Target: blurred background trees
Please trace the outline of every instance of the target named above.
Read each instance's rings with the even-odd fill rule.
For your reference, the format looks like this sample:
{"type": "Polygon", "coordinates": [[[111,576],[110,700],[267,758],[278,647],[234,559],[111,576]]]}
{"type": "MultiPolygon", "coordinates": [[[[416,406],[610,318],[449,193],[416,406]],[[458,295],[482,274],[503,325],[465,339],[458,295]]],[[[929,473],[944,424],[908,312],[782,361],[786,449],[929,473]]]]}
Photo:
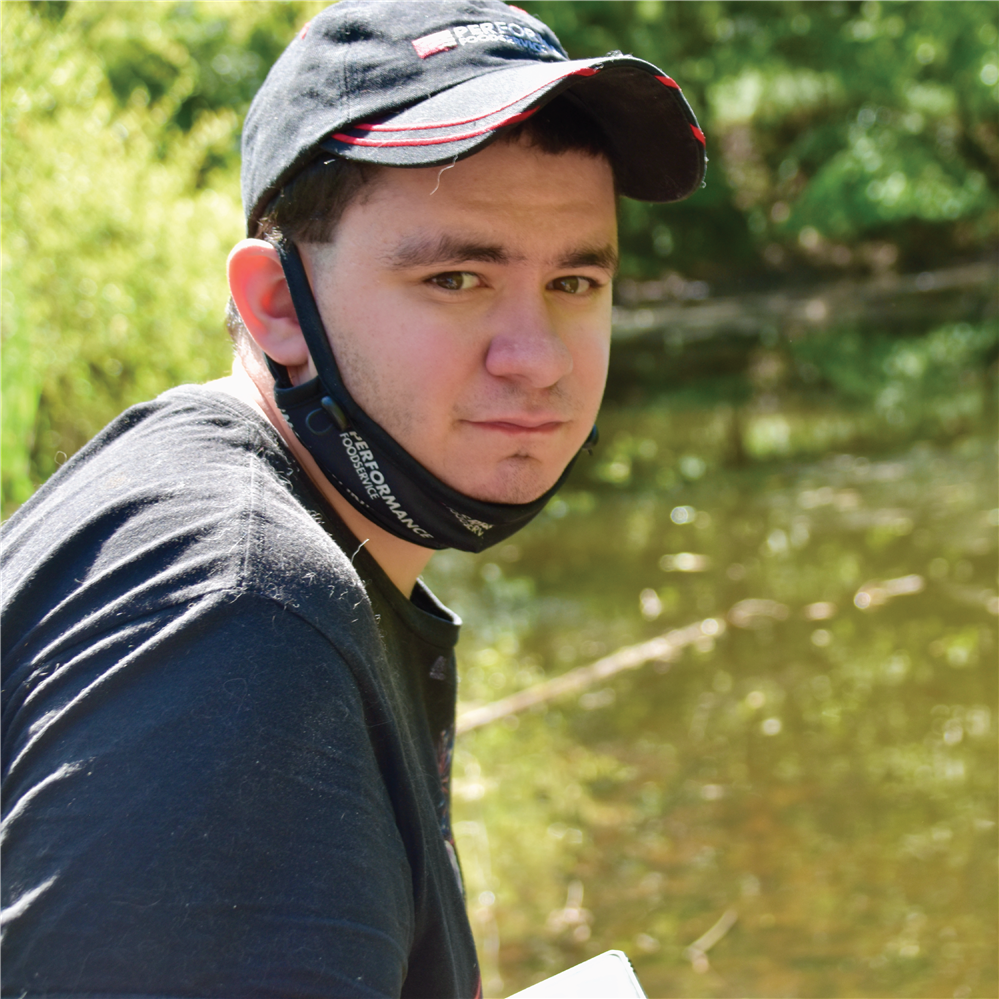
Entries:
{"type": "Polygon", "coordinates": [[[703,194],[678,206],[628,206],[625,216],[626,273],[655,277],[665,266],[716,282],[813,271],[925,270],[994,245],[999,158],[996,112],[997,16],[989,4],[842,2],[800,3],[697,2],[563,3],[540,0],[523,5],[555,28],[573,57],[613,49],[639,54],[662,66],[682,85],[708,136],[709,172],[703,194]]]}
{"type": "MultiPolygon", "coordinates": [[[[2,485],[6,515],[119,409],[181,380],[203,380],[226,372],[228,349],[221,326],[224,255],[242,231],[237,185],[240,123],[253,93],[290,36],[322,3],[71,3],[43,0],[3,4],[2,158],[4,413],[2,485]]],[[[525,0],[524,6],[553,26],[573,57],[630,50],[661,65],[682,84],[709,138],[707,186],[679,206],[623,205],[621,299],[627,302],[661,292],[672,274],[688,297],[826,276],[926,270],[995,252],[999,166],[997,19],[995,4],[840,2],[560,2],[525,0]]]]}

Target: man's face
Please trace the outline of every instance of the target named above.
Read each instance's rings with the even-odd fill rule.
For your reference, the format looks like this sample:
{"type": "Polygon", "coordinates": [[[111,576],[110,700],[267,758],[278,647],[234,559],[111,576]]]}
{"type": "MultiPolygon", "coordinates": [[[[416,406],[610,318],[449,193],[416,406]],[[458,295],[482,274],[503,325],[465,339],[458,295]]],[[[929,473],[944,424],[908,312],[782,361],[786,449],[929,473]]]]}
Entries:
{"type": "Polygon", "coordinates": [[[584,442],[596,418],[606,378],[610,335],[611,281],[616,263],[616,219],[612,172],[606,160],[576,153],[551,157],[522,144],[498,142],[449,168],[385,169],[341,217],[333,244],[304,247],[317,302],[348,390],[363,409],[433,474],[460,492],[491,502],[530,502],[551,487],[584,442]]]}

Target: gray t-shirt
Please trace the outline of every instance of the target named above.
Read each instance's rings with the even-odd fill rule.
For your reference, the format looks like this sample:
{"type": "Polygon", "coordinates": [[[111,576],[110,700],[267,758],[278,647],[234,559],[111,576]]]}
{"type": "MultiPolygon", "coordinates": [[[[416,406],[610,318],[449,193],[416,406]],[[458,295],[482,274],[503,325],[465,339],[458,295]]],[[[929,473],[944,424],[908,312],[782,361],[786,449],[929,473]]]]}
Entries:
{"type": "Polygon", "coordinates": [[[308,481],[271,426],[243,403],[207,388],[185,386],[127,411],[62,467],[6,524],[3,553],[3,958],[5,995],[220,997],[475,996],[479,975],[451,840],[448,792],[456,684],[453,650],[460,622],[420,583],[409,601],[395,588],[308,481]]]}

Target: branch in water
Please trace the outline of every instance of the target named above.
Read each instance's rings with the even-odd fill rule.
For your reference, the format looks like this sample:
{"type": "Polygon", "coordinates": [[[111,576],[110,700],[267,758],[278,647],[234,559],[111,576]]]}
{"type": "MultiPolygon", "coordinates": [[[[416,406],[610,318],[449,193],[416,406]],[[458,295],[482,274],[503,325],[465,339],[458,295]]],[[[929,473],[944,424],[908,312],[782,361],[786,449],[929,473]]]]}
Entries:
{"type": "Polygon", "coordinates": [[[562,675],[527,688],[497,701],[463,711],[457,719],[456,732],[461,734],[503,718],[572,693],[576,693],[621,671],[637,668],[651,661],[671,662],[685,647],[705,638],[713,638],[725,632],[724,620],[708,618],[637,645],[625,647],[591,664],[573,669],[562,675]]]}

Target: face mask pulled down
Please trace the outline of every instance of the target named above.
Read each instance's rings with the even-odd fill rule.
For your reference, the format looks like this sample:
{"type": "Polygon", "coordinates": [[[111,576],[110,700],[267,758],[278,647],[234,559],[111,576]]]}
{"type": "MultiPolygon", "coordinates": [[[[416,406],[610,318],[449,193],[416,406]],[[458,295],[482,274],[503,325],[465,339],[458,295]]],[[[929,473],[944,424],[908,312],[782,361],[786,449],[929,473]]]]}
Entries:
{"type": "MultiPolygon", "coordinates": [[[[299,323],[317,371],[316,379],[292,387],[285,368],[268,358],[268,364],[275,379],[274,397],[290,426],[334,487],[364,516],[393,535],[424,547],[478,552],[507,539],[535,517],[566,481],[575,457],[553,487],[531,503],[505,504],[477,500],[452,489],[421,465],[358,406],[343,383],[297,248],[286,240],[277,247],[299,323]]],[[[589,451],[596,442],[596,427],[582,449],[589,451]]]]}

